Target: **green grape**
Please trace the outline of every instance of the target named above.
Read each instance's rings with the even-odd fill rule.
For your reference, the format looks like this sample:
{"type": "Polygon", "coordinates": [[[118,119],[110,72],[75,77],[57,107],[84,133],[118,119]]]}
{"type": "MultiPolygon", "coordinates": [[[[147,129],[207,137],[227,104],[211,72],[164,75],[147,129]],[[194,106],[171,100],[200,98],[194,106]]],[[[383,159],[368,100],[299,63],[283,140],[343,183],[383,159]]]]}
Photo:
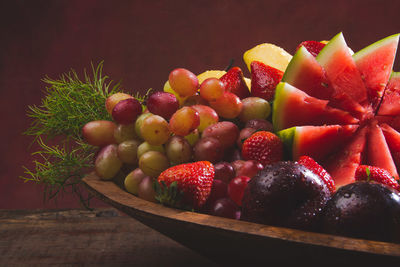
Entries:
{"type": "Polygon", "coordinates": [[[239,114],[239,118],[242,122],[246,122],[253,119],[267,119],[271,112],[271,108],[269,103],[267,100],[257,97],[249,97],[241,100],[243,105],[241,113],[239,114]]]}
{"type": "Polygon", "coordinates": [[[171,135],[168,122],[162,117],[158,115],[154,115],[152,114],[144,119],[140,128],[141,135],[143,139],[152,145],[161,145],[165,143],[169,138],[171,135]]]}
{"type": "Polygon", "coordinates": [[[139,168],[147,175],[151,177],[158,177],[159,174],[170,166],[168,158],[163,153],[156,151],[148,151],[141,156],[139,160],[139,168]]]}
{"type": "Polygon", "coordinates": [[[157,152],[165,153],[164,147],[161,145],[151,145],[147,142],[146,141],[142,143],[141,143],[138,148],[137,153],[138,158],[139,158],[145,153],[149,151],[159,151],[157,152]]]}
{"type": "Polygon", "coordinates": [[[137,152],[140,142],[136,140],[128,140],[119,144],[117,152],[118,152],[118,156],[123,163],[132,164],[137,164],[138,161],[137,152]]]}
{"type": "Polygon", "coordinates": [[[148,111],[147,113],[143,113],[140,115],[139,116],[136,120],[135,125],[135,131],[136,135],[142,139],[144,138],[142,137],[140,129],[144,119],[153,114],[149,113],[148,111]]]}
{"type": "Polygon", "coordinates": [[[136,133],[135,128],[135,124],[119,124],[114,131],[114,137],[116,141],[118,144],[128,140],[137,139],[139,138],[136,133]]]}
{"type": "Polygon", "coordinates": [[[175,165],[188,162],[191,161],[192,157],[192,148],[188,141],[183,137],[179,136],[172,136],[168,141],[165,146],[166,154],[172,165],[175,165]]]}
{"type": "Polygon", "coordinates": [[[146,176],[140,168],[136,168],[136,169],[130,172],[126,177],[124,181],[124,186],[127,191],[132,194],[137,195],[138,195],[139,185],[142,181],[145,176],[146,178],[146,176]]]}

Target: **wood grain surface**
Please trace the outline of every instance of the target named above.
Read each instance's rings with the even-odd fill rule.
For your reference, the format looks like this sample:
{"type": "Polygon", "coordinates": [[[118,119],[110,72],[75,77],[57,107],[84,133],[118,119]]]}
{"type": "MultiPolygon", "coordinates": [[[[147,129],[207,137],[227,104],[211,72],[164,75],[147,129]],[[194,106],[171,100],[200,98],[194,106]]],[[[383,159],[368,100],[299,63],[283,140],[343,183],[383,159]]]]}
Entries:
{"type": "Polygon", "coordinates": [[[37,210],[33,211],[11,210],[0,210],[0,266],[132,266],[216,266],[216,264],[146,226],[114,209],[109,208],[105,209],[97,209],[93,211],[81,210],[57,210],[49,211],[37,210]]]}

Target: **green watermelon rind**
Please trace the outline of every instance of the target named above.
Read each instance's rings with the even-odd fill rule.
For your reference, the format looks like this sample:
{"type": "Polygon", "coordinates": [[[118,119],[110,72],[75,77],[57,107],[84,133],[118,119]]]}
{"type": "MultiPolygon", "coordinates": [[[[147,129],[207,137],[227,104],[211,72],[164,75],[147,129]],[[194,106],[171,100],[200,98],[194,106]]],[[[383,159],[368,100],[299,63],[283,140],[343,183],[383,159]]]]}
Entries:
{"type": "Polygon", "coordinates": [[[355,62],[356,62],[361,59],[370,54],[370,53],[378,48],[397,40],[397,42],[398,42],[400,35],[400,34],[394,34],[390,36],[389,36],[374,43],[362,49],[357,52],[352,56],[355,62]]]}
{"type": "Polygon", "coordinates": [[[347,46],[342,32],[340,32],[331,39],[323,48],[319,53],[316,58],[316,60],[321,64],[319,65],[324,66],[331,58],[330,56],[332,52],[332,50],[336,50],[337,46],[342,47],[343,45],[347,46]]]}
{"type": "Polygon", "coordinates": [[[289,63],[286,69],[282,78],[282,82],[292,83],[295,78],[297,78],[297,74],[302,67],[302,63],[305,62],[306,57],[309,56],[313,57],[304,46],[301,46],[296,52],[289,63]]]}
{"type": "Polygon", "coordinates": [[[297,128],[296,126],[294,127],[289,128],[276,132],[277,135],[281,140],[284,145],[284,150],[285,158],[290,160],[292,159],[293,149],[293,145],[297,128]]]}
{"type": "Polygon", "coordinates": [[[287,98],[287,88],[286,83],[282,82],[280,82],[276,87],[275,91],[275,95],[273,104],[272,113],[272,121],[275,132],[279,129],[281,129],[281,125],[282,118],[278,117],[281,114],[283,114],[283,110],[285,106],[285,101],[287,98]]]}
{"type": "Polygon", "coordinates": [[[389,82],[390,80],[391,79],[400,79],[400,72],[396,72],[392,71],[391,75],[390,76],[389,82]]]}

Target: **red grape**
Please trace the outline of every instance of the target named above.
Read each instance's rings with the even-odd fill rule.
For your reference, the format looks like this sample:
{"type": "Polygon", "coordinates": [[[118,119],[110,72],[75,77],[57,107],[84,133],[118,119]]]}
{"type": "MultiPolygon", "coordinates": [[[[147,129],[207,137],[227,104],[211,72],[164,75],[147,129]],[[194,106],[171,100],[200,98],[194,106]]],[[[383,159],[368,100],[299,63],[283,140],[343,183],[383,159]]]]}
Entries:
{"type": "Polygon", "coordinates": [[[232,93],[228,92],[224,92],[224,94],[213,102],[210,102],[210,106],[216,111],[218,115],[224,118],[229,119],[233,119],[237,117],[241,112],[243,104],[238,96],[232,93]]]}
{"type": "Polygon", "coordinates": [[[209,208],[212,206],[213,206],[214,202],[222,198],[227,198],[228,196],[228,191],[227,193],[228,188],[228,184],[220,180],[214,178],[212,188],[209,196],[207,200],[206,207],[209,208]]]}
{"type": "Polygon", "coordinates": [[[272,123],[266,120],[262,119],[254,119],[247,121],[245,125],[245,128],[253,128],[256,130],[268,131],[273,132],[273,127],[272,123]]]}
{"type": "Polygon", "coordinates": [[[130,124],[135,122],[137,118],[142,112],[142,106],[138,100],[134,98],[129,98],[120,101],[115,105],[112,111],[112,114],[113,120],[120,124],[130,124]]]}
{"type": "Polygon", "coordinates": [[[222,121],[217,123],[216,123],[209,126],[203,131],[202,136],[203,137],[213,137],[219,140],[221,144],[224,148],[225,149],[235,145],[236,142],[239,135],[239,129],[234,123],[227,121],[222,121]]]}
{"type": "Polygon", "coordinates": [[[241,149],[242,146],[244,141],[248,138],[255,132],[256,132],[256,129],[252,128],[242,128],[244,129],[240,130],[239,136],[237,140],[237,146],[241,149]]]}
{"type": "Polygon", "coordinates": [[[119,92],[113,94],[106,99],[105,104],[107,112],[111,115],[114,107],[115,107],[116,104],[122,100],[130,98],[134,98],[130,95],[125,93],[119,92]]]}
{"type": "Polygon", "coordinates": [[[200,96],[206,100],[210,102],[214,101],[222,96],[225,90],[224,83],[217,78],[209,78],[205,80],[204,80],[200,86],[199,90],[200,92],[200,96]]]}
{"type": "Polygon", "coordinates": [[[242,202],[243,194],[248,182],[249,182],[251,178],[246,176],[238,176],[233,179],[232,179],[228,185],[228,194],[231,199],[239,206],[241,206],[242,202]]]}
{"type": "Polygon", "coordinates": [[[202,138],[195,144],[194,149],[194,159],[197,161],[207,160],[213,163],[217,162],[221,160],[224,154],[223,148],[220,143],[218,139],[211,137],[205,137],[203,138],[202,138]]]}
{"type": "Polygon", "coordinates": [[[227,183],[235,177],[235,171],[231,164],[227,162],[219,162],[214,165],[215,175],[215,179],[217,179],[223,181],[227,183]]]}
{"type": "Polygon", "coordinates": [[[96,121],[92,121],[85,124],[82,129],[82,134],[84,139],[88,144],[101,147],[107,145],[116,143],[115,136],[114,138],[114,133],[117,127],[115,123],[111,121],[101,120],[96,121]]]}
{"type": "Polygon", "coordinates": [[[177,135],[184,136],[188,135],[190,133],[198,127],[200,123],[200,118],[199,114],[194,108],[185,106],[176,111],[172,116],[169,122],[169,125],[172,132],[177,135]]]}
{"type": "Polygon", "coordinates": [[[193,108],[199,113],[200,123],[198,127],[198,129],[200,133],[204,131],[204,129],[210,125],[217,123],[219,119],[218,115],[215,110],[208,106],[204,105],[193,105],[192,108],[193,108]]]}
{"type": "Polygon", "coordinates": [[[223,198],[216,201],[215,201],[211,208],[210,213],[211,215],[228,218],[235,219],[240,219],[240,210],[238,206],[229,198],[223,198]]]}
{"type": "Polygon", "coordinates": [[[138,187],[138,194],[139,198],[145,199],[145,200],[153,202],[156,202],[155,195],[156,195],[155,191],[153,187],[153,182],[154,182],[152,178],[148,176],[145,176],[140,183],[138,187]]]}
{"type": "Polygon", "coordinates": [[[254,160],[246,160],[248,161],[244,161],[240,168],[236,171],[236,176],[247,176],[251,178],[255,176],[259,171],[263,169],[263,165],[260,163],[254,160]]]}
{"type": "Polygon", "coordinates": [[[152,94],[148,97],[147,103],[147,107],[150,112],[156,115],[162,116],[164,119],[169,120],[173,113],[175,113],[179,108],[179,102],[176,97],[172,93],[164,92],[156,92],[152,94]]]}
{"type": "Polygon", "coordinates": [[[188,70],[183,68],[177,68],[172,71],[169,75],[169,83],[171,87],[175,92],[181,96],[186,97],[194,95],[197,92],[199,84],[197,77],[197,76],[188,70]]]}

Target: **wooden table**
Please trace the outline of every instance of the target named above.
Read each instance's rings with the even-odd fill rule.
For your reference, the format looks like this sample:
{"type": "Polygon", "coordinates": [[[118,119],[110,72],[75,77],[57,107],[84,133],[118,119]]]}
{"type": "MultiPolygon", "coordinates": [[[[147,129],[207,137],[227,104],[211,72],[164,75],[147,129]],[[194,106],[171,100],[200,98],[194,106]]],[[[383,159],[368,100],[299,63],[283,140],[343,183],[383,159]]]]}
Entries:
{"type": "Polygon", "coordinates": [[[114,209],[98,209],[93,211],[79,210],[60,210],[34,211],[0,210],[0,266],[24,266],[28,265],[39,266],[53,265],[82,266],[185,266],[216,266],[216,264],[146,226],[114,209]]]}

